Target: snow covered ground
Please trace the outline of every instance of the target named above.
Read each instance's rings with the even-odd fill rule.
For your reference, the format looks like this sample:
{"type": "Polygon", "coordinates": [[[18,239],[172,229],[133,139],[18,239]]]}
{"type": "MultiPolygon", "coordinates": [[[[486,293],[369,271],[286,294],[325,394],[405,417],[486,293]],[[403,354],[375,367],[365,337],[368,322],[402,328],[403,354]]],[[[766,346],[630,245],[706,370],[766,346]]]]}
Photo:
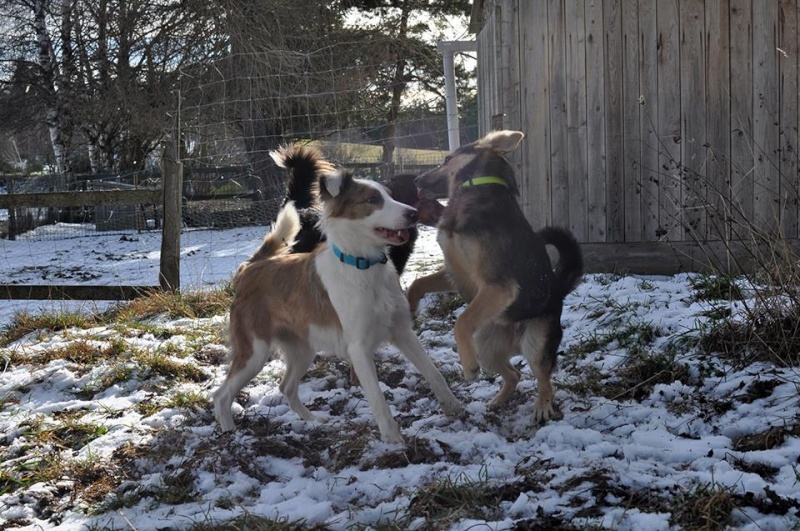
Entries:
{"type": "MultiPolygon", "coordinates": [[[[688,275],[653,277],[591,275],[565,300],[563,351],[555,377],[556,401],[564,417],[539,426],[530,421],[537,387],[520,357],[513,360],[525,374],[513,399],[498,413],[484,407],[499,388],[499,380],[490,373],[471,383],[462,382],[452,331],[453,320],[464,308],[451,297],[429,296],[418,320],[420,337],[468,411],[461,419],[443,416],[427,385],[391,345],[377,352],[378,368],[384,391],[407,441],[406,448],[381,444],[362,390],[349,385],[347,366],[331,356],[320,356],[300,387],[301,398],[324,422],[307,424],[290,411],[278,390],[283,363],[272,361],[246,389],[234,411],[238,432],[220,436],[206,399],[225,376],[224,315],[195,319],[150,315],[137,322],[31,332],[0,350],[6,361],[0,380],[0,529],[138,529],[240,529],[269,518],[277,529],[611,529],[650,530],[687,528],[773,530],[800,529],[800,377],[797,370],[762,362],[742,367],[687,345],[718,301],[699,301],[688,275]],[[153,359],[170,359],[173,372],[157,370],[153,359]],[[107,353],[85,361],[86,351],[107,353]]],[[[155,284],[158,270],[159,235],[135,234],[56,240],[33,237],[12,242],[0,240],[0,276],[3,282],[35,282],[155,284]]],[[[184,291],[209,288],[229,279],[236,267],[260,244],[264,227],[183,233],[181,272],[184,291]]],[[[403,282],[433,270],[441,260],[432,230],[424,230],[403,282]]],[[[15,311],[102,309],[108,304],[0,301],[0,323],[7,327],[15,311]]]]}

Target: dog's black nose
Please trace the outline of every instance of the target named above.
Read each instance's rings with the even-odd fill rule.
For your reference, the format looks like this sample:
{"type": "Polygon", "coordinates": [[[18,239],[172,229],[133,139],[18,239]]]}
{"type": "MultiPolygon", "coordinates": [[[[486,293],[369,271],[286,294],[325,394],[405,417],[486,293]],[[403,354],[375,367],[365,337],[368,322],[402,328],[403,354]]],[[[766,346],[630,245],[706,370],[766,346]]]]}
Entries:
{"type": "Polygon", "coordinates": [[[419,217],[419,212],[415,209],[411,208],[411,209],[406,210],[405,216],[407,220],[411,223],[416,223],[419,217]]]}

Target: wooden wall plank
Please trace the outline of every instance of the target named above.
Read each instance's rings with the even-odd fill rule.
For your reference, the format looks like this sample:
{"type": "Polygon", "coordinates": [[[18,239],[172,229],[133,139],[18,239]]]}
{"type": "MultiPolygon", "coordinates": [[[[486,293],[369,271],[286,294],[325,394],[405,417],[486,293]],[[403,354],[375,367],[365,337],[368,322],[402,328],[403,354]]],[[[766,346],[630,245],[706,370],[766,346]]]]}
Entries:
{"type": "MultiPolygon", "coordinates": [[[[503,37],[502,36],[503,47],[507,56],[507,75],[503,81],[505,98],[503,111],[505,115],[504,125],[506,129],[523,130],[523,118],[520,88],[521,72],[520,59],[520,47],[521,41],[519,31],[519,0],[504,0],[501,13],[503,37]]],[[[525,184],[520,185],[520,200],[523,211],[529,210],[527,190],[529,179],[523,170],[523,149],[518,149],[507,157],[520,181],[525,184]]],[[[530,142],[527,140],[522,143],[530,142]]]]}
{"type": "Polygon", "coordinates": [[[516,47],[517,36],[513,34],[513,25],[512,18],[516,15],[515,8],[516,0],[499,0],[496,15],[496,37],[498,45],[498,62],[496,67],[498,75],[499,112],[503,114],[503,129],[515,129],[519,126],[513,122],[518,118],[513,112],[515,105],[513,92],[514,76],[518,74],[518,65],[514,64],[512,49],[512,41],[516,47]]]}
{"type": "Polygon", "coordinates": [[[680,43],[681,153],[680,157],[682,174],[681,186],[683,231],[680,240],[703,241],[707,237],[706,214],[705,209],[708,196],[706,176],[706,87],[705,78],[707,70],[705,60],[705,9],[704,0],[680,0],[680,43]]]}
{"type": "MultiPolygon", "coordinates": [[[[736,274],[755,271],[763,261],[762,257],[769,254],[769,250],[764,246],[757,246],[749,242],[727,242],[718,240],[701,244],[694,242],[648,242],[626,243],[587,243],[582,245],[587,272],[614,272],[622,274],[655,274],[668,275],[688,271],[717,272],[721,271],[736,274]]],[[[795,253],[800,252],[800,240],[789,240],[786,245],[795,253]]]]}
{"type": "Polygon", "coordinates": [[[641,157],[643,144],[641,135],[642,129],[640,122],[640,97],[641,93],[639,77],[640,67],[639,9],[637,0],[622,0],[622,6],[623,86],[622,104],[623,122],[623,146],[622,161],[624,196],[624,241],[635,242],[643,240],[644,225],[642,220],[643,206],[642,181],[642,161],[641,157]]]}
{"type": "Polygon", "coordinates": [[[639,92],[641,96],[640,119],[640,141],[642,216],[642,241],[654,241],[660,238],[659,222],[660,182],[661,177],[659,155],[660,144],[658,118],[659,103],[658,98],[658,31],[655,1],[643,0],[639,3],[639,33],[638,44],[640,48],[639,92]]]}
{"type": "Polygon", "coordinates": [[[585,15],[586,107],[587,129],[587,203],[587,220],[588,242],[604,242],[607,238],[607,213],[608,197],[606,191],[607,186],[606,161],[606,134],[605,77],[606,73],[604,16],[602,3],[590,1],[584,3],[585,15]]]}
{"type": "Polygon", "coordinates": [[[753,11],[753,93],[754,97],[753,120],[753,142],[755,151],[754,170],[754,215],[753,220],[759,227],[769,230],[779,227],[779,160],[778,153],[779,129],[778,125],[780,111],[779,104],[777,70],[777,24],[778,2],[756,2],[753,11]]]}
{"type": "Polygon", "coordinates": [[[491,130],[492,118],[498,111],[497,98],[497,86],[496,82],[497,70],[495,57],[497,46],[495,39],[495,19],[494,8],[486,12],[487,17],[478,39],[479,50],[478,73],[479,84],[478,95],[478,104],[482,119],[478,130],[482,136],[491,130]]]}
{"type": "Polygon", "coordinates": [[[552,208],[552,224],[568,228],[570,225],[570,194],[569,186],[567,124],[567,105],[565,31],[565,14],[562,0],[548,0],[549,53],[550,113],[550,125],[551,135],[550,152],[552,208]]]}
{"type": "Polygon", "coordinates": [[[583,0],[565,0],[566,44],[567,67],[566,71],[567,103],[567,157],[569,201],[569,228],[579,241],[588,241],[587,196],[587,138],[586,51],[585,16],[583,0]]]}
{"type": "Polygon", "coordinates": [[[659,142],[659,221],[660,233],[669,240],[682,241],[683,231],[681,184],[678,167],[680,163],[681,122],[680,79],[680,52],[679,48],[680,28],[678,0],[657,0],[658,75],[658,126],[657,131],[659,142]]]}
{"type": "Polygon", "coordinates": [[[708,189],[707,233],[709,238],[716,240],[729,238],[727,224],[730,196],[730,158],[731,154],[730,139],[731,130],[730,123],[731,116],[730,111],[731,98],[730,71],[729,0],[706,0],[705,6],[706,32],[706,137],[708,143],[705,172],[708,189]]]}
{"type": "Polygon", "coordinates": [[[780,113],[778,91],[778,80],[775,74],[778,68],[777,2],[759,2],[759,9],[753,9],[753,92],[755,99],[753,110],[753,142],[756,150],[754,179],[755,177],[754,210],[753,221],[759,226],[768,230],[779,227],[780,203],[780,182],[778,172],[778,143],[780,132],[777,124],[780,113]]]}
{"type": "Polygon", "coordinates": [[[520,73],[521,79],[520,89],[522,101],[521,109],[522,129],[528,137],[522,147],[522,157],[525,170],[521,180],[525,182],[525,198],[523,202],[527,218],[535,228],[552,224],[551,206],[550,133],[550,110],[548,73],[548,27],[547,2],[531,2],[522,0],[519,4],[520,19],[529,22],[520,33],[521,45],[520,73]]]}
{"type": "Polygon", "coordinates": [[[606,191],[607,235],[606,241],[620,242],[625,240],[625,217],[626,213],[624,171],[625,173],[625,155],[624,120],[626,104],[624,78],[625,70],[623,38],[622,0],[607,0],[603,5],[605,44],[605,115],[606,133],[605,137],[606,179],[607,187],[606,191]]]}
{"type": "Polygon", "coordinates": [[[788,238],[795,238],[799,236],[798,229],[798,176],[798,140],[798,114],[800,107],[798,76],[800,69],[800,58],[798,10],[800,6],[799,0],[779,0],[778,27],[778,46],[780,50],[778,57],[778,64],[780,79],[780,113],[781,135],[779,142],[780,153],[779,157],[780,187],[782,218],[782,234],[788,238]]]}
{"type": "Polygon", "coordinates": [[[753,96],[752,37],[752,0],[730,0],[730,63],[736,67],[731,69],[730,89],[731,107],[731,160],[730,176],[731,184],[731,238],[747,238],[746,228],[749,221],[753,219],[753,197],[754,193],[753,178],[754,162],[751,142],[752,136],[753,96]]]}

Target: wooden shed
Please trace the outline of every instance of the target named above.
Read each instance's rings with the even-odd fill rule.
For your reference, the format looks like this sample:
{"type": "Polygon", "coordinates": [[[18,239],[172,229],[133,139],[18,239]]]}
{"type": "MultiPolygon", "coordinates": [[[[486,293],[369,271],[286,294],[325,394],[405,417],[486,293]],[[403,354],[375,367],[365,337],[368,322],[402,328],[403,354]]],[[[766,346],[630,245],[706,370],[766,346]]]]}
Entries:
{"type": "Polygon", "coordinates": [[[534,227],[551,224],[569,227],[584,246],[588,269],[659,273],[703,269],[712,260],[736,269],[746,263],[751,251],[739,252],[760,239],[779,237],[792,244],[798,239],[798,25],[800,0],[473,0],[472,28],[477,33],[479,109],[481,132],[501,128],[522,130],[527,136],[520,149],[510,157],[520,174],[522,206],[534,227]]]}

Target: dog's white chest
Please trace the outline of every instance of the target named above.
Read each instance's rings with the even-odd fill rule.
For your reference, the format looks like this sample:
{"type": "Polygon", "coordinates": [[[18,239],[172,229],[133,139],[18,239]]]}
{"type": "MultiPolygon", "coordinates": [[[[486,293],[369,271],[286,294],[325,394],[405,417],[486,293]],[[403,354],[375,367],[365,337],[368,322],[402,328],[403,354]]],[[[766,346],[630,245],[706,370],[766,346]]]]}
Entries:
{"type": "Polygon", "coordinates": [[[391,339],[391,334],[398,312],[409,313],[407,301],[403,295],[395,271],[387,269],[391,264],[378,265],[368,270],[359,270],[350,266],[331,261],[322,256],[317,259],[318,273],[341,323],[345,341],[359,341],[376,346],[391,339]]]}

